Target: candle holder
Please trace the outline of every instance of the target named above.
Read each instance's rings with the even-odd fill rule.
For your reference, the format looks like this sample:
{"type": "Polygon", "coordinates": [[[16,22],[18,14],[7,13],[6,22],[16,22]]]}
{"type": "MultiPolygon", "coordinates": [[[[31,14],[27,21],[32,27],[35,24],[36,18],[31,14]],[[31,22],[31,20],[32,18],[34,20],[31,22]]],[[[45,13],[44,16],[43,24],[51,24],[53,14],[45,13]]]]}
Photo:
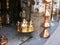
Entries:
{"type": "Polygon", "coordinates": [[[50,35],[48,29],[49,31],[50,23],[50,17],[49,6],[49,2],[50,4],[49,0],[44,0],[46,1],[45,4],[45,10],[44,21],[43,26],[44,30],[40,33],[40,37],[43,38],[49,38],[50,35]]]}
{"type": "Polygon", "coordinates": [[[17,31],[23,33],[30,33],[34,31],[32,23],[32,21],[29,22],[25,19],[24,18],[22,23],[21,24],[18,20],[17,25],[17,31]]]}

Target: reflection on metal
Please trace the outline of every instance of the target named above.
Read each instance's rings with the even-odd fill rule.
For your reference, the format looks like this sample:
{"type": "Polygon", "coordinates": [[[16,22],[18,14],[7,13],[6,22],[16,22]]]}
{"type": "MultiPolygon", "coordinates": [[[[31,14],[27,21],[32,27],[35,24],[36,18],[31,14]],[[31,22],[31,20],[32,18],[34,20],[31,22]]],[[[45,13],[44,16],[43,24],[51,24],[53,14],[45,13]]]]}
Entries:
{"type": "Polygon", "coordinates": [[[28,24],[27,26],[28,21],[27,23],[26,19],[23,19],[22,28],[22,32],[27,32],[28,31],[27,28],[28,24]]]}
{"type": "Polygon", "coordinates": [[[17,24],[17,31],[20,32],[22,31],[21,26],[21,24],[18,20],[16,26],[17,24]]]}
{"type": "Polygon", "coordinates": [[[50,23],[46,21],[44,25],[44,27],[50,27],[50,23]]]}
{"type": "Polygon", "coordinates": [[[0,45],[6,45],[8,41],[6,37],[4,35],[0,35],[0,45]]]}
{"type": "Polygon", "coordinates": [[[7,8],[8,10],[9,6],[9,0],[6,0],[7,4],[6,2],[7,8]]]}
{"type": "Polygon", "coordinates": [[[46,15],[44,16],[50,16],[50,14],[48,10],[46,10],[46,15]]]}
{"type": "Polygon", "coordinates": [[[48,29],[50,26],[50,15],[49,8],[50,10],[49,6],[49,2],[52,0],[44,0],[46,1],[45,4],[45,10],[44,21],[44,27],[43,25],[44,30],[41,32],[40,37],[43,38],[48,38],[50,35],[48,31],[50,29],[48,29]],[[48,2],[48,3],[47,4],[47,2],[48,2]]]}
{"type": "Polygon", "coordinates": [[[52,14],[53,15],[55,15],[57,10],[54,8],[52,14]]]}
{"type": "Polygon", "coordinates": [[[47,3],[48,1],[48,3],[52,1],[53,0],[46,0],[47,3]]]}
{"type": "Polygon", "coordinates": [[[40,35],[41,38],[49,38],[50,35],[48,31],[48,28],[47,28],[43,30],[40,35]]]}
{"type": "Polygon", "coordinates": [[[22,16],[24,18],[26,18],[26,11],[27,10],[23,9],[22,16]]]}
{"type": "Polygon", "coordinates": [[[52,15],[51,21],[53,22],[54,21],[54,17],[52,15]]]}
{"type": "Polygon", "coordinates": [[[43,0],[43,2],[48,4],[53,0],[43,0]]]}
{"type": "Polygon", "coordinates": [[[22,25],[18,20],[17,27],[17,31],[23,33],[29,33],[34,31],[32,23],[32,21],[29,22],[25,19],[23,19],[22,25]]]}
{"type": "Polygon", "coordinates": [[[8,14],[6,16],[6,24],[9,24],[10,22],[10,18],[8,14]]]}
{"type": "Polygon", "coordinates": [[[56,15],[57,11],[54,7],[52,14],[51,22],[52,21],[53,22],[54,20],[55,22],[54,17],[57,16],[57,13],[56,15]]]}

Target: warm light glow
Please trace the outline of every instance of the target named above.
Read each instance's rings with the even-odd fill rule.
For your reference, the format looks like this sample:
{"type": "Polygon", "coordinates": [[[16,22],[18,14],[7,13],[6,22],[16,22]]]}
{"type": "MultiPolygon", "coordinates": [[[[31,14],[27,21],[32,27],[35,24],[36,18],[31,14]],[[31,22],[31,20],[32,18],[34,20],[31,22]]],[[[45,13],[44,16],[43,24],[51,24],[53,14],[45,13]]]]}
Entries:
{"type": "Polygon", "coordinates": [[[48,29],[46,29],[45,28],[43,37],[48,37],[49,35],[48,29]]]}
{"type": "Polygon", "coordinates": [[[56,10],[54,7],[53,11],[55,12],[56,10]]]}
{"type": "Polygon", "coordinates": [[[46,15],[44,16],[50,16],[50,14],[48,10],[46,10],[46,15]]]}
{"type": "Polygon", "coordinates": [[[20,22],[18,20],[17,23],[18,27],[20,24],[20,22]]]}
{"type": "Polygon", "coordinates": [[[54,15],[56,11],[56,10],[54,7],[53,12],[54,15]]]}
{"type": "Polygon", "coordinates": [[[54,21],[53,15],[51,20],[54,21]]]}
{"type": "Polygon", "coordinates": [[[49,19],[45,20],[44,27],[50,27],[50,22],[49,24],[48,20],[49,19]]]}
{"type": "Polygon", "coordinates": [[[29,32],[35,31],[33,29],[32,21],[30,21],[29,30],[29,32]]]}
{"type": "Polygon", "coordinates": [[[32,22],[31,20],[29,25],[28,23],[24,18],[22,25],[22,32],[24,33],[28,33],[33,31],[33,27],[32,22]]]}
{"type": "Polygon", "coordinates": [[[46,0],[46,2],[51,2],[53,0],[46,0]]]}
{"type": "Polygon", "coordinates": [[[22,32],[27,32],[27,23],[26,19],[23,19],[22,28],[22,32]]]}
{"type": "Polygon", "coordinates": [[[27,23],[26,19],[23,19],[22,27],[28,26],[27,25],[28,21],[27,23]]]}

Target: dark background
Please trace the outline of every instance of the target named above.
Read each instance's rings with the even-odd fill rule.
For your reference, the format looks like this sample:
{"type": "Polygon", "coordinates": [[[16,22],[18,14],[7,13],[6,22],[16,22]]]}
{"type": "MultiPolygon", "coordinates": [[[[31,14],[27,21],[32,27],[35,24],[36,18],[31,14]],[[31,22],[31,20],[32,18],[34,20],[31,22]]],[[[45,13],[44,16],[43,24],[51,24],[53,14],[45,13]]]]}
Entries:
{"type": "Polygon", "coordinates": [[[0,8],[1,6],[0,12],[1,10],[0,16],[3,16],[4,20],[3,18],[4,23],[6,20],[5,18],[7,14],[8,13],[10,17],[10,22],[14,21],[15,22],[18,20],[22,21],[21,20],[21,17],[19,17],[19,14],[21,10],[22,12],[21,6],[20,2],[21,4],[21,0],[9,0],[9,6],[8,11],[6,7],[7,7],[6,4],[6,0],[0,0],[0,5],[1,3],[0,8]],[[20,19],[19,19],[19,18],[20,18],[20,19]]]}

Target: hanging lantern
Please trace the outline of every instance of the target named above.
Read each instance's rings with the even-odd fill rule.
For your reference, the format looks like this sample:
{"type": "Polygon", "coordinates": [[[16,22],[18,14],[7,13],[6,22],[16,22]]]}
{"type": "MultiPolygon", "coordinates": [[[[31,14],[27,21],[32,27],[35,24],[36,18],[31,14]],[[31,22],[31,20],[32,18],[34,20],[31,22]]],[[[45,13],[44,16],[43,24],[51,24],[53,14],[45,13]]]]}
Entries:
{"type": "Polygon", "coordinates": [[[40,37],[44,38],[48,38],[50,35],[48,31],[48,28],[46,28],[41,32],[40,37]]]}

